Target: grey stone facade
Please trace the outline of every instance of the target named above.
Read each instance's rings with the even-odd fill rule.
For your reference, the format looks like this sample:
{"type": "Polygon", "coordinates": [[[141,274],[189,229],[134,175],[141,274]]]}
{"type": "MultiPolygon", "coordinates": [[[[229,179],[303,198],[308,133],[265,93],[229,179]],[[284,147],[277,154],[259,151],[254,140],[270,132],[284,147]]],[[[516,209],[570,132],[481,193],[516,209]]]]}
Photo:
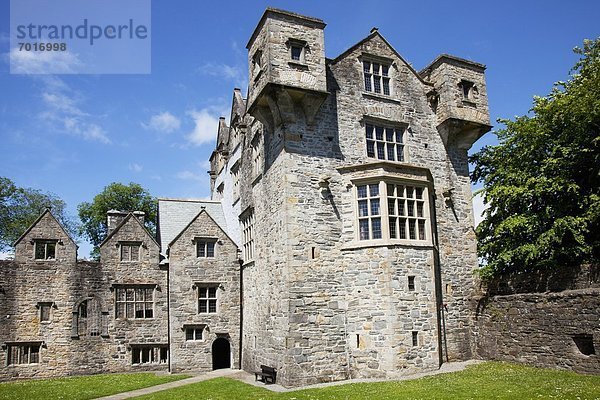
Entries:
{"type": "Polygon", "coordinates": [[[238,219],[243,257],[243,317],[242,368],[251,371],[264,364],[278,368],[278,381],[289,386],[359,377],[392,377],[419,370],[436,368],[444,359],[470,359],[474,350],[471,332],[473,325],[476,258],[467,152],[472,143],[490,129],[483,65],[448,55],[440,56],[421,72],[416,72],[376,30],[333,60],[325,58],[323,20],[268,8],[248,42],[249,83],[248,98],[242,108],[239,91],[234,91],[234,104],[230,126],[219,126],[219,141],[211,159],[213,199],[237,198],[229,194],[239,190],[239,214],[229,216],[228,226],[234,228],[238,219]],[[375,185],[373,196],[363,195],[375,185]]]}

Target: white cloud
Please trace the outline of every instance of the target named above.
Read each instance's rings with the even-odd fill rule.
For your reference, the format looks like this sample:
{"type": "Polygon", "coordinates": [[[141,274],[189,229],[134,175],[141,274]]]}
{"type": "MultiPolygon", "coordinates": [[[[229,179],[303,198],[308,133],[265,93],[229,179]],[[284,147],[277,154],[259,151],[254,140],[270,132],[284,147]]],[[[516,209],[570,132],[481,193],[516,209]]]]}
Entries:
{"type": "Polygon", "coordinates": [[[184,170],[177,173],[176,177],[181,180],[204,181],[206,179],[205,174],[196,173],[188,170],[184,170]]]}
{"type": "Polygon", "coordinates": [[[472,200],[474,216],[474,226],[477,227],[479,223],[483,220],[483,212],[490,206],[484,203],[484,199],[483,192],[474,195],[472,200]]]}
{"type": "Polygon", "coordinates": [[[139,165],[141,164],[134,163],[130,163],[128,167],[129,170],[138,173],[136,172],[140,172],[143,170],[143,166],[139,165]]]}
{"type": "Polygon", "coordinates": [[[147,129],[151,129],[163,133],[170,133],[180,128],[181,122],[177,117],[168,112],[162,112],[151,117],[148,124],[142,123],[142,126],[147,129]]]}
{"type": "Polygon", "coordinates": [[[244,75],[241,69],[237,66],[232,66],[225,64],[206,63],[199,67],[198,66],[198,70],[201,74],[234,80],[240,78],[244,75]]]}
{"type": "Polygon", "coordinates": [[[46,106],[46,110],[41,113],[40,117],[50,123],[54,124],[54,128],[64,133],[87,140],[101,142],[99,143],[110,144],[111,142],[103,128],[96,123],[92,121],[93,117],[88,113],[83,111],[79,105],[81,101],[80,96],[69,88],[64,81],[54,76],[48,76],[41,80],[44,86],[41,95],[42,101],[46,106]]]}
{"type": "Polygon", "coordinates": [[[11,49],[9,54],[11,70],[11,73],[20,74],[44,74],[53,73],[57,74],[76,73],[79,68],[83,65],[76,54],[71,53],[68,51],[20,51],[16,47],[11,49]]]}
{"type": "Polygon", "coordinates": [[[218,116],[215,115],[213,108],[205,108],[198,111],[194,110],[188,111],[186,114],[190,116],[194,121],[194,129],[186,137],[187,141],[192,144],[198,146],[204,143],[209,143],[215,141],[216,139],[218,127],[218,116]]]}

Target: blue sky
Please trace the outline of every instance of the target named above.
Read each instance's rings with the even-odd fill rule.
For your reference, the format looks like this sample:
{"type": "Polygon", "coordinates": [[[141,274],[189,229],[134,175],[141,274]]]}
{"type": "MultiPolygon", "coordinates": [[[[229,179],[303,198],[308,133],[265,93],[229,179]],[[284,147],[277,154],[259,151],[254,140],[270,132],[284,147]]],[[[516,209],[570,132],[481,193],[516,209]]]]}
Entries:
{"type": "MultiPolygon", "coordinates": [[[[429,1],[415,2],[393,1],[230,1],[152,0],[152,73],[145,75],[18,75],[9,73],[9,1],[3,0],[0,4],[0,137],[1,146],[0,175],[10,178],[18,185],[53,192],[67,202],[70,213],[75,216],[78,203],[89,201],[110,182],[138,182],[157,197],[209,197],[208,158],[213,149],[218,116],[229,114],[233,87],[247,91],[247,62],[245,45],[266,6],[272,6],[323,19],[327,24],[325,31],[326,56],[332,58],[369,34],[374,26],[418,71],[443,52],[485,64],[492,121],[528,113],[533,95],[547,95],[555,81],[566,79],[568,71],[577,59],[571,50],[585,39],[600,37],[600,1],[429,1]]],[[[472,151],[496,141],[491,133],[475,144],[472,151]]],[[[82,239],[79,256],[86,256],[90,247],[82,239]]]]}

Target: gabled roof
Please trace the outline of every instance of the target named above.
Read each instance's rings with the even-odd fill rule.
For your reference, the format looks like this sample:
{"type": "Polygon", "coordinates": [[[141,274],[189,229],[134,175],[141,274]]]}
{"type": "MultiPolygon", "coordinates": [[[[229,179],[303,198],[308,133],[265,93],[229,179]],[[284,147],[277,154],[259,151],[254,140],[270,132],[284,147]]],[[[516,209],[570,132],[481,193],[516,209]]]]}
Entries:
{"type": "Polygon", "coordinates": [[[101,247],[111,239],[131,218],[138,223],[148,237],[158,246],[160,245],[148,231],[140,220],[130,211],[127,216],[114,228],[100,244],[99,247],[101,247]]]}
{"type": "Polygon", "coordinates": [[[224,117],[220,117],[219,119],[217,137],[216,148],[221,149],[226,148],[229,141],[230,131],[229,127],[228,127],[224,117]]]}
{"type": "Polygon", "coordinates": [[[40,221],[46,214],[50,215],[61,229],[68,239],[72,241],[75,245],[76,243],[60,222],[52,213],[47,207],[40,215],[27,229],[13,244],[14,248],[40,221]]]}
{"type": "Polygon", "coordinates": [[[354,51],[365,43],[371,40],[376,37],[380,38],[389,48],[409,69],[415,76],[420,81],[424,84],[428,85],[432,85],[432,83],[425,81],[413,67],[405,60],[385,38],[374,28],[369,35],[354,45],[349,48],[345,51],[332,60],[330,60],[330,64],[334,64],[343,59],[349,54],[354,51]]]}
{"type": "Polygon", "coordinates": [[[206,214],[207,217],[217,226],[232,244],[237,247],[237,246],[234,241],[230,238],[226,231],[222,229],[222,228],[208,213],[205,208],[202,208],[200,212],[173,238],[169,243],[168,246],[170,246],[196,221],[202,214],[206,214]]]}
{"type": "Polygon", "coordinates": [[[182,199],[158,198],[158,223],[157,230],[162,254],[165,255],[169,244],[189,225],[189,223],[197,217],[203,208],[207,213],[225,233],[228,231],[225,216],[220,202],[216,201],[193,199],[182,199]]]}
{"type": "Polygon", "coordinates": [[[244,116],[246,112],[246,102],[241,93],[241,90],[238,88],[234,88],[234,93],[232,101],[231,118],[230,126],[233,126],[233,122],[236,116],[241,120],[244,116]]]}

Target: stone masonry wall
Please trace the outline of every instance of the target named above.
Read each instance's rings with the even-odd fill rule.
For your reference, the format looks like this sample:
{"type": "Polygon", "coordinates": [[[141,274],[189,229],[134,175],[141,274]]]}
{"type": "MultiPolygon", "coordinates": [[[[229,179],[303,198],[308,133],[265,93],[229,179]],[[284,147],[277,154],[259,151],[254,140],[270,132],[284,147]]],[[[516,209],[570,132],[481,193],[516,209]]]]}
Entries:
{"type": "Polygon", "coordinates": [[[173,372],[194,371],[209,371],[213,369],[212,352],[213,342],[218,338],[224,338],[230,342],[230,363],[232,368],[239,367],[240,341],[240,266],[238,262],[238,249],[235,244],[210,217],[206,212],[201,212],[184,231],[170,246],[169,261],[170,274],[169,291],[170,295],[171,355],[171,367],[173,372]],[[198,306],[198,286],[203,284],[212,284],[217,286],[217,313],[200,313],[198,306]],[[198,238],[216,239],[215,257],[197,257],[195,241],[198,238]],[[186,340],[186,326],[204,326],[202,340],[186,340]]]}

